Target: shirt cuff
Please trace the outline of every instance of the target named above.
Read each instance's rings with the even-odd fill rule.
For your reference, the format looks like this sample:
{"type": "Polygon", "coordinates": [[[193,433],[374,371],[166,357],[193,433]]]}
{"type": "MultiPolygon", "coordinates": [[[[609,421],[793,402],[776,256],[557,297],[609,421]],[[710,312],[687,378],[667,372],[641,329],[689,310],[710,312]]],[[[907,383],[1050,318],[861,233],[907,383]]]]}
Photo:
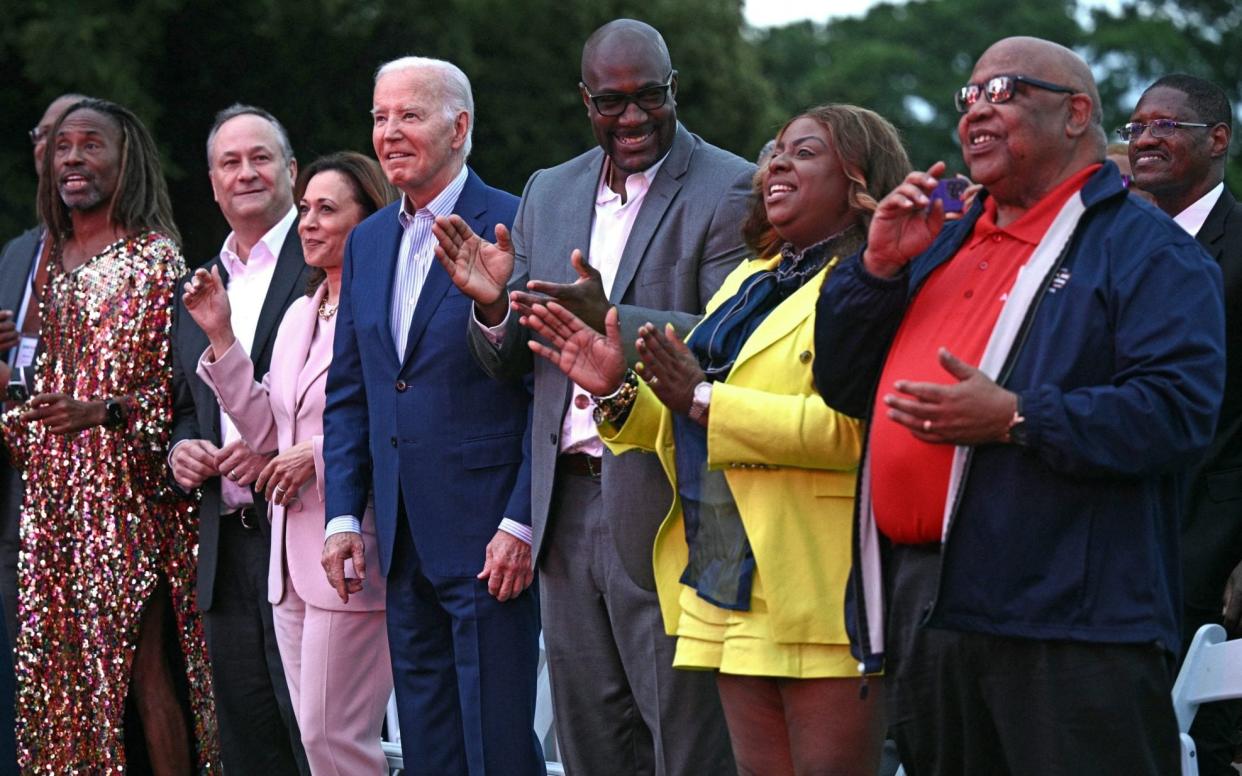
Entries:
{"type": "Polygon", "coordinates": [[[500,323],[495,326],[490,327],[479,320],[477,313],[477,305],[472,305],[472,318],[474,322],[481,330],[488,342],[494,346],[499,346],[503,340],[508,319],[511,311],[507,307],[505,316],[500,323]]]}
{"type": "Polygon", "coordinates": [[[532,544],[533,539],[531,526],[516,521],[506,517],[501,520],[498,529],[519,539],[528,545],[532,544]]]}
{"type": "Polygon", "coordinates": [[[170,449],[167,456],[166,461],[167,464],[170,469],[172,468],[172,461],[175,450],[181,445],[189,441],[189,439],[182,439],[175,443],[170,449]]]}
{"type": "Polygon", "coordinates": [[[342,515],[334,518],[328,522],[325,531],[325,540],[334,535],[340,533],[350,532],[361,534],[361,527],[359,519],[352,515],[342,515]]]}

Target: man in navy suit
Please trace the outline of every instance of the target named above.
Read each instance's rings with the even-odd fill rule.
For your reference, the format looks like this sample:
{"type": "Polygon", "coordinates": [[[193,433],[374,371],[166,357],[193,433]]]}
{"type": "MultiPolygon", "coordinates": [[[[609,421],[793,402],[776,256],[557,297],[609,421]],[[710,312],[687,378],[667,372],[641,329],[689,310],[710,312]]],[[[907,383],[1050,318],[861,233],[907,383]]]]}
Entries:
{"type": "Polygon", "coordinates": [[[543,755],[534,729],[539,622],[530,551],[529,390],[523,381],[493,381],[476,365],[463,341],[472,308],[434,258],[434,217],[456,214],[490,240],[496,223],[511,225],[518,199],[486,185],[465,163],[470,150],[474,108],[468,79],[455,65],[438,60],[408,57],[387,63],[376,72],[372,140],[383,170],[404,197],[356,226],[347,243],[337,327],[324,416],[327,534],[323,555],[324,570],[343,599],[362,588],[368,574],[386,574],[388,628],[406,774],[543,774],[543,755]],[[366,569],[358,522],[373,492],[381,569],[366,569]]]}

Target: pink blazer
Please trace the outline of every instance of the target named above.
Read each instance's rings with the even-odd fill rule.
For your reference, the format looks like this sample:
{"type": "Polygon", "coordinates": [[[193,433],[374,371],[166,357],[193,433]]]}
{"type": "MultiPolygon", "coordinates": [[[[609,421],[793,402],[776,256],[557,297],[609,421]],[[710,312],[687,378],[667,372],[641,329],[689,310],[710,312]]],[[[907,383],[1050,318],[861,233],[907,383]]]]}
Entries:
{"type": "MultiPolygon", "coordinates": [[[[288,309],[280,325],[273,348],[270,370],[261,383],[254,381],[253,365],[243,347],[236,342],[220,359],[209,363],[210,347],[201,357],[196,371],[214,393],[246,442],[255,450],[283,450],[309,439],[313,444],[316,476],[297,493],[300,502],[287,507],[270,505],[272,536],[268,581],[268,599],[274,605],[283,601],[286,570],[297,594],[316,608],[340,611],[379,611],[385,609],[385,582],[380,572],[373,508],[369,507],[361,522],[366,550],[367,577],[362,591],[344,605],[327,581],[320,562],[325,526],[323,438],[323,416],[327,370],[330,364],[335,320],[319,321],[317,313],[327,291],[324,283],[312,298],[300,297],[288,309]],[[314,337],[317,325],[321,331],[318,341],[314,337]]],[[[347,564],[347,576],[353,576],[352,564],[347,564]]]]}

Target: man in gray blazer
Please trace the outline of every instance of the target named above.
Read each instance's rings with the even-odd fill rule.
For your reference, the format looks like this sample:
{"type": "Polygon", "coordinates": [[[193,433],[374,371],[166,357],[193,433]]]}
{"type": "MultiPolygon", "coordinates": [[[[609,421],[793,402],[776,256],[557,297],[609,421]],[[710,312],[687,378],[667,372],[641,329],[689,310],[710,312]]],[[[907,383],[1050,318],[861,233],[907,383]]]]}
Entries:
{"type": "Polygon", "coordinates": [[[591,399],[545,360],[532,361],[527,332],[508,309],[507,283],[517,311],[543,294],[555,298],[601,332],[606,311],[617,306],[624,338],[631,346],[642,322],[671,323],[683,334],[694,324],[710,296],[746,252],[739,229],[746,217],[753,165],[692,135],[675,120],[677,77],[662,37],[650,25],[618,19],[595,31],[584,47],[580,91],[600,147],[530,177],[511,234],[497,226],[497,244],[483,243],[456,218],[438,221],[439,258],[463,292],[475,299],[476,322],[469,327],[470,345],[478,361],[495,376],[535,372],[532,446],[532,544],[540,574],[543,626],[551,678],[558,744],[568,773],[716,774],[735,771],[712,674],[672,670],[674,640],[664,633],[653,580],[652,553],[655,534],[672,501],[672,493],[656,456],[637,453],[615,458],[603,448],[591,419],[591,399]]]}
{"type": "MultiPolygon", "coordinates": [[[[32,343],[39,332],[39,294],[47,279],[47,265],[50,249],[46,240],[46,229],[41,224],[10,240],[0,251],[0,392],[10,382],[10,369],[24,364],[33,354],[33,347],[21,348],[23,337],[32,343]]],[[[17,581],[16,576],[19,548],[19,522],[24,490],[20,472],[12,468],[0,451],[0,600],[3,604],[4,620],[11,642],[16,638],[17,581]]],[[[30,130],[36,174],[41,177],[47,135],[67,108],[85,97],[75,94],[64,94],[51,101],[36,127],[30,130]]]]}

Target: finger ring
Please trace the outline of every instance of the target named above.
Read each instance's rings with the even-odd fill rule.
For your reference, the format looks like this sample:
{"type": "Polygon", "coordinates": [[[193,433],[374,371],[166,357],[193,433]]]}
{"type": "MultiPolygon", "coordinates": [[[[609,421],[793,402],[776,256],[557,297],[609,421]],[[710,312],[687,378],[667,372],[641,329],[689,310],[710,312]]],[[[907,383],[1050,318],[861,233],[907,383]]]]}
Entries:
{"type": "Polygon", "coordinates": [[[658,384],[658,379],[656,376],[652,376],[648,381],[649,386],[653,386],[653,387],[658,384]]]}
{"type": "Polygon", "coordinates": [[[234,481],[238,480],[239,476],[237,470],[233,470],[228,474],[228,478],[234,481]]]}
{"type": "Polygon", "coordinates": [[[276,486],[274,490],[275,495],[276,494],[281,494],[285,492],[286,488],[280,486],[276,486]]]}
{"type": "Polygon", "coordinates": [[[932,429],[932,421],[929,419],[925,419],[923,423],[923,428],[924,432],[930,432],[932,429]]]}

